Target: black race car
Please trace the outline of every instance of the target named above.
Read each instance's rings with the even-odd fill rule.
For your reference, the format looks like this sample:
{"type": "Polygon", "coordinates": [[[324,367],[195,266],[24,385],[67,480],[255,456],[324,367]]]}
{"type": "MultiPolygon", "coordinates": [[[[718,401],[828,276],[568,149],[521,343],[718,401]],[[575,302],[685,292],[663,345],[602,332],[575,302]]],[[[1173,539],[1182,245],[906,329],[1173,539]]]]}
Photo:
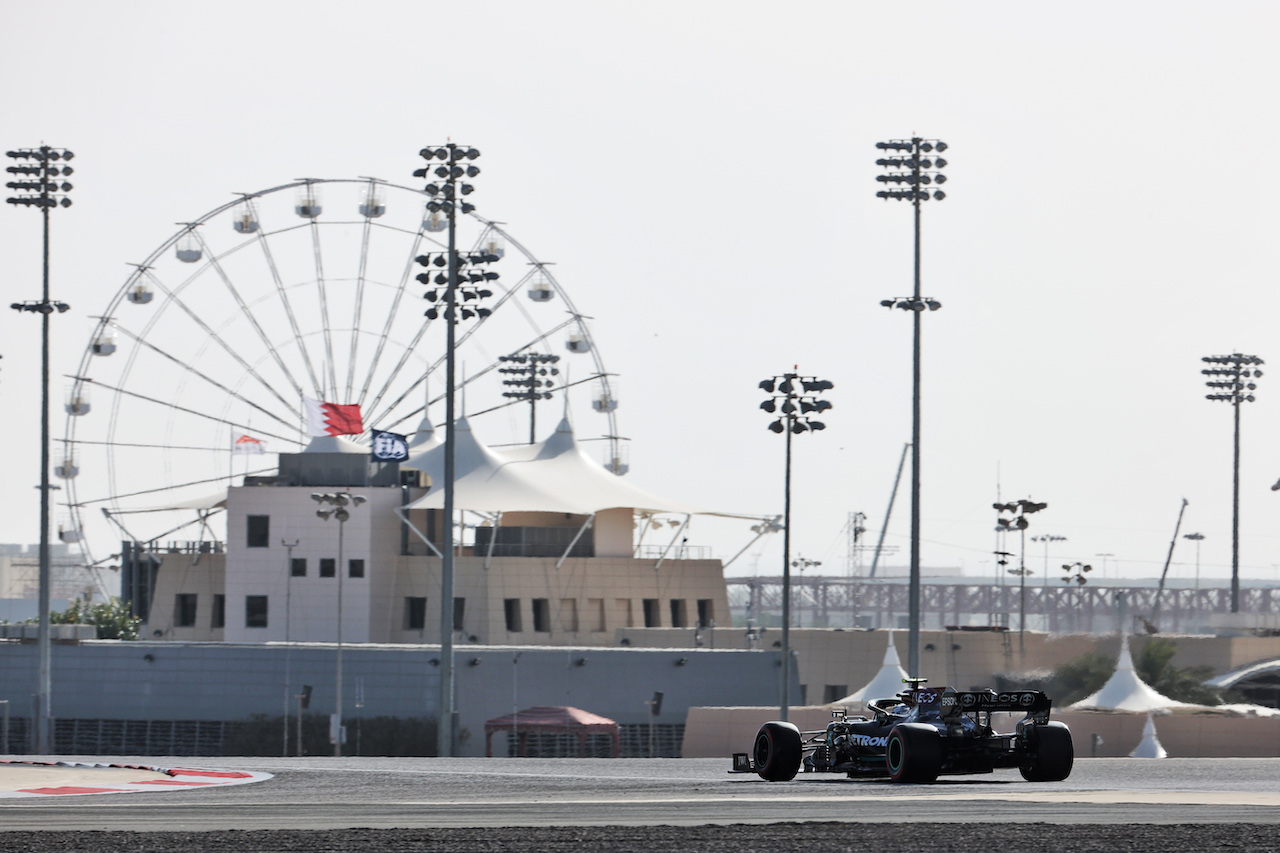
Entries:
{"type": "Polygon", "coordinates": [[[803,766],[806,772],[846,773],[849,777],[884,776],[899,782],[933,782],[939,775],[988,773],[997,768],[1018,768],[1026,780],[1036,782],[1062,781],[1069,776],[1075,756],[1070,731],[1062,722],[1049,722],[1051,700],[1041,691],[959,692],[948,687],[928,688],[925,679],[906,679],[910,687],[893,698],[869,701],[867,707],[872,716],[849,717],[846,710],[836,711],[825,731],[804,732],[787,722],[767,722],[759,729],[752,754],[735,753],[733,772],[755,772],[768,781],[792,780],[803,766]],[[1012,733],[997,733],[991,724],[994,712],[1023,712],[1012,733]]]}

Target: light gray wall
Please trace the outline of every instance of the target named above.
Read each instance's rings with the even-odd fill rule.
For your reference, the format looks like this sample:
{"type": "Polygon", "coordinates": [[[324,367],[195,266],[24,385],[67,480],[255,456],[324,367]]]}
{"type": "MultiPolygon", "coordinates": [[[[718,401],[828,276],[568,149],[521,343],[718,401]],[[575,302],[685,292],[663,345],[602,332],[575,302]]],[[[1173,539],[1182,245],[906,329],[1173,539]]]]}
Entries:
{"type": "MultiPolygon", "coordinates": [[[[483,755],[484,721],[535,705],[570,705],[628,724],[648,721],[646,702],[656,690],[665,693],[660,723],[684,723],[688,707],[711,705],[772,705],[779,698],[779,652],[739,650],[457,646],[455,652],[456,692],[460,726],[470,732],[462,754],[483,755]]],[[[53,646],[51,705],[54,717],[68,719],[187,720],[242,720],[253,714],[279,715],[304,683],[314,687],[309,713],[332,713],[334,702],[336,647],[332,645],[88,641],[53,646]]],[[[345,717],[436,717],[439,687],[438,645],[345,645],[343,653],[345,717]],[[354,707],[361,687],[365,706],[354,707]]],[[[0,639],[0,699],[9,699],[13,716],[29,716],[35,679],[37,645],[0,639]]],[[[798,676],[793,676],[793,695],[798,696],[798,676]]]]}

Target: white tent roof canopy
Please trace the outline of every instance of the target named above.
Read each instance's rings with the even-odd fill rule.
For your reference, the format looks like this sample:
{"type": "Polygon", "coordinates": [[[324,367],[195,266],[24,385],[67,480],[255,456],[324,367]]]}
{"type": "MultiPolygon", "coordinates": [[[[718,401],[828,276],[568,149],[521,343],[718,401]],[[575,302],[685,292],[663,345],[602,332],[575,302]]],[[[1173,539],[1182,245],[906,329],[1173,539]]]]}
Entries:
{"type": "Polygon", "coordinates": [[[872,700],[894,697],[904,689],[904,680],[909,676],[901,666],[899,656],[894,644],[893,631],[889,631],[887,649],[880,669],[870,682],[860,689],[834,703],[838,705],[859,705],[872,700]]]}
{"type": "Polygon", "coordinates": [[[1071,709],[1088,709],[1144,712],[1162,709],[1196,707],[1187,703],[1171,699],[1161,694],[1141,680],[1135,673],[1127,635],[1123,635],[1116,671],[1099,691],[1071,705],[1071,709]]]}
{"type": "MultiPolygon", "coordinates": [[[[465,416],[457,421],[454,500],[456,509],[483,512],[545,511],[586,515],[613,508],[630,508],[643,511],[703,514],[705,509],[667,499],[632,485],[609,471],[586,454],[576,440],[567,418],[562,419],[554,434],[539,444],[514,448],[509,452],[488,448],[474,434],[465,416]]],[[[444,483],[445,446],[442,442],[413,455],[400,466],[425,471],[437,485],[444,483]]],[[[444,489],[437,487],[405,508],[412,509],[444,509],[444,489]]]]}

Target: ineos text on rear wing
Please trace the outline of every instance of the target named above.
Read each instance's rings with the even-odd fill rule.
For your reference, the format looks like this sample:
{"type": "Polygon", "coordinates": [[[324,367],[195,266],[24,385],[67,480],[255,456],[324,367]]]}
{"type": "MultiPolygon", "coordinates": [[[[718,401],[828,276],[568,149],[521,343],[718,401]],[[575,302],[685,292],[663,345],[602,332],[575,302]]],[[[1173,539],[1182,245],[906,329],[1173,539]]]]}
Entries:
{"type": "Polygon", "coordinates": [[[942,712],[944,716],[953,716],[960,713],[980,711],[992,711],[1023,712],[1037,723],[1047,722],[1052,702],[1047,695],[1038,691],[1012,691],[999,693],[989,690],[980,692],[957,692],[942,696],[942,712]]]}

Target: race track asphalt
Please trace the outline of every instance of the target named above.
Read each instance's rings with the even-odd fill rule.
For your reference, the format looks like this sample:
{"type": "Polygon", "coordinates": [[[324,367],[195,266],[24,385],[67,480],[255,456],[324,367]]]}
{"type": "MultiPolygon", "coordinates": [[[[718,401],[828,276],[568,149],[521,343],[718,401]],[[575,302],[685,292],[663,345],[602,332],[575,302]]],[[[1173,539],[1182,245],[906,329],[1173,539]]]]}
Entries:
{"type": "MultiPolygon", "coordinates": [[[[954,849],[1159,851],[1280,849],[1280,759],[1084,759],[1066,782],[1031,784],[1012,771],[972,777],[944,777],[934,785],[907,785],[814,774],[786,783],[767,783],[752,775],[729,775],[727,760],[643,760],[223,758],[198,762],[205,767],[273,773],[265,782],[226,788],[0,801],[0,850],[177,851],[335,850],[456,851],[616,850],[631,851],[867,850],[881,845],[932,850],[954,849]]],[[[165,765],[166,759],[130,757],[119,762],[165,765]]]]}

